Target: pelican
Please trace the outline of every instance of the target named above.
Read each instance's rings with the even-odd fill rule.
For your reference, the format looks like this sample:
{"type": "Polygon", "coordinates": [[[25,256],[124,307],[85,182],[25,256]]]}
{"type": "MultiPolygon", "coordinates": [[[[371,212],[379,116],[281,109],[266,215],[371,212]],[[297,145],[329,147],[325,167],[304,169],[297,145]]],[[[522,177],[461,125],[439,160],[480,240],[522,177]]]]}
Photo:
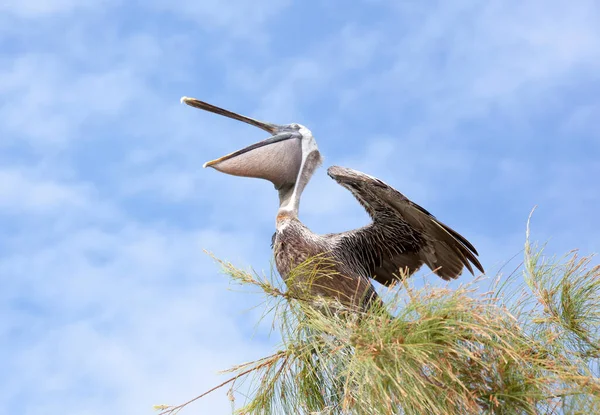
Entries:
{"type": "Polygon", "coordinates": [[[329,167],[327,171],[329,176],[350,191],[371,217],[372,224],[346,232],[322,235],[311,232],[298,218],[300,198],[307,184],[322,161],[315,139],[309,129],[297,123],[278,125],[250,118],[193,98],[183,97],[181,101],[190,106],[250,124],[272,134],[267,139],[203,164],[230,175],[266,179],[272,183],[279,194],[279,207],[276,218],[276,232],[273,238],[274,260],[278,271],[290,290],[302,280],[292,270],[312,257],[321,258],[318,266],[321,272],[310,283],[310,295],[338,300],[342,304],[364,310],[375,300],[380,301],[369,278],[388,286],[414,273],[424,264],[445,281],[457,278],[465,267],[474,275],[472,264],[483,273],[483,268],[477,258],[478,253],[469,241],[398,191],[377,178],[352,169],[336,166],[329,167]]]}

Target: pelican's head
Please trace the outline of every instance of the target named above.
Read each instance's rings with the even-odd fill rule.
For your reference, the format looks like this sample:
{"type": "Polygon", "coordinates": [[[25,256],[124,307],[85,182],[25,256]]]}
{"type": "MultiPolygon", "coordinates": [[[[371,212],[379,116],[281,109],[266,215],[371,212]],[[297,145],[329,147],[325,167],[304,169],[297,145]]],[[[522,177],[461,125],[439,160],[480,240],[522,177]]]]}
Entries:
{"type": "Polygon", "coordinates": [[[321,161],[321,157],[316,142],[308,128],[296,123],[280,125],[259,121],[215,106],[193,98],[183,97],[181,102],[194,107],[244,122],[262,129],[270,133],[270,137],[262,141],[248,146],[219,158],[205,163],[203,167],[211,167],[219,171],[233,175],[239,176],[261,178],[271,181],[277,189],[288,194],[284,199],[290,199],[293,194],[299,196],[310,177],[321,161]]]}

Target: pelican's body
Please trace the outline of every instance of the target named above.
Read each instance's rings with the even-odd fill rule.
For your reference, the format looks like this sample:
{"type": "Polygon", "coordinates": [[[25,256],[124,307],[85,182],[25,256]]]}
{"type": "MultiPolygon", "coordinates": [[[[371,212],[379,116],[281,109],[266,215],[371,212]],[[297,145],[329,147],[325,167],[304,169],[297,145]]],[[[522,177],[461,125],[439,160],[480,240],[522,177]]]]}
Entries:
{"type": "Polygon", "coordinates": [[[385,285],[391,285],[402,276],[408,276],[425,264],[444,280],[457,278],[465,267],[473,274],[472,264],[483,273],[483,269],[476,257],[477,251],[465,238],[439,221],[428,212],[382,181],[366,174],[351,169],[334,166],[328,169],[328,175],[351,192],[372,218],[372,223],[359,229],[337,234],[318,235],[310,231],[298,218],[300,196],[306,185],[321,162],[321,156],[310,130],[298,124],[280,126],[255,120],[185,96],[182,101],[189,105],[248,123],[270,132],[272,137],[205,164],[228,174],[266,179],[272,182],[279,193],[280,204],[277,216],[273,245],[276,267],[290,290],[307,287],[312,295],[337,298],[343,304],[364,309],[377,297],[370,277],[385,285]],[[298,266],[310,259],[314,259],[306,270],[298,266]]]}
{"type": "Polygon", "coordinates": [[[360,308],[367,306],[377,296],[366,271],[350,264],[339,249],[335,249],[335,235],[321,235],[313,233],[296,217],[285,216],[278,220],[273,246],[275,263],[278,271],[290,289],[299,288],[303,290],[309,289],[312,295],[330,298],[335,298],[344,304],[360,308]],[[300,264],[307,264],[306,269],[299,269],[300,264]]]}

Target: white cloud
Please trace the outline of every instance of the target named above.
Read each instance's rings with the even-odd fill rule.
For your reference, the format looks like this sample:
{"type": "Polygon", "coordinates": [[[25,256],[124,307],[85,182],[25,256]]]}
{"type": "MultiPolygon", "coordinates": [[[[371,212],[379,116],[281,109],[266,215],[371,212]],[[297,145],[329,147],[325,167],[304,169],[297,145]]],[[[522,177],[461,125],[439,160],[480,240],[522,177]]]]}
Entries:
{"type": "MultiPolygon", "coordinates": [[[[180,231],[162,227],[154,228],[127,225],[117,232],[96,228],[83,229],[64,235],[53,235],[51,230],[43,230],[34,237],[48,241],[43,244],[32,241],[0,262],[0,274],[11,277],[4,284],[2,314],[4,318],[29,326],[28,342],[19,347],[18,357],[9,364],[21,373],[3,393],[5,402],[20,390],[28,389],[36,398],[27,402],[24,413],[55,412],[61,407],[71,413],[139,412],[144,406],[149,410],[152,404],[166,402],[176,403],[212,385],[215,371],[268,352],[261,341],[246,342],[252,324],[239,313],[248,307],[247,296],[226,291],[227,277],[218,275],[218,268],[201,250],[207,246],[222,256],[250,264],[254,236],[203,230],[180,231]],[[65,406],[76,395],[77,400],[65,406]],[[10,306],[21,304],[16,310],[10,306]]],[[[8,325],[9,339],[24,331],[24,326],[8,325]]],[[[212,407],[227,408],[224,399],[212,407]]]]}
{"type": "Polygon", "coordinates": [[[5,0],[0,5],[0,11],[4,11],[13,14],[18,17],[25,18],[39,18],[57,14],[68,13],[106,5],[112,2],[109,0],[91,1],[81,2],[73,0],[5,0]]]}
{"type": "Polygon", "coordinates": [[[0,89],[7,97],[6,104],[0,108],[0,117],[7,135],[19,140],[30,140],[41,146],[63,145],[70,140],[92,135],[80,129],[85,123],[94,124],[94,119],[102,118],[107,122],[119,116],[127,103],[131,103],[136,96],[143,88],[135,74],[126,68],[113,68],[103,72],[91,71],[83,74],[51,54],[30,54],[21,56],[11,63],[13,64],[0,74],[2,78],[0,89]]]}
{"type": "Polygon", "coordinates": [[[175,5],[171,2],[160,0],[155,0],[150,4],[159,11],[173,14],[183,21],[191,21],[198,25],[198,29],[205,30],[224,29],[227,36],[234,36],[243,39],[261,37],[266,31],[263,25],[283,11],[290,4],[290,0],[259,0],[251,3],[241,0],[229,1],[226,5],[217,0],[194,1],[190,0],[182,0],[175,5]]]}
{"type": "MultiPolygon", "coordinates": [[[[600,30],[597,24],[600,9],[595,2],[585,1],[572,8],[560,2],[529,2],[516,5],[511,2],[492,2],[480,3],[465,1],[458,3],[441,3],[424,13],[422,5],[417,3],[402,4],[402,15],[390,14],[389,18],[398,20],[398,25],[406,24],[410,30],[399,32],[392,26],[384,25],[385,41],[381,46],[392,59],[373,69],[375,73],[349,88],[345,109],[350,109],[375,92],[378,100],[388,103],[388,113],[418,111],[428,117],[422,121],[451,128],[464,119],[477,118],[499,109],[515,117],[523,113],[522,106],[545,100],[544,92],[552,89],[563,79],[582,72],[591,73],[597,71],[600,60],[600,30]]],[[[390,7],[397,7],[396,3],[390,2],[390,7]]]]}
{"type": "Polygon", "coordinates": [[[41,178],[27,177],[22,170],[13,169],[15,170],[0,170],[0,210],[7,212],[22,214],[26,212],[31,213],[45,213],[62,209],[78,208],[87,204],[86,195],[89,194],[89,189],[81,185],[69,185],[41,178]]]}

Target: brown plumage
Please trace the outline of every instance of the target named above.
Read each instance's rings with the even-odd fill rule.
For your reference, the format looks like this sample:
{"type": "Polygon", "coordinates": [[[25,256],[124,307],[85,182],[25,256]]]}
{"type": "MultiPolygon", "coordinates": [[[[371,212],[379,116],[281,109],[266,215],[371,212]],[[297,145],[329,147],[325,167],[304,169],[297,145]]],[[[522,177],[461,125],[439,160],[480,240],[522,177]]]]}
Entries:
{"type": "Polygon", "coordinates": [[[333,166],[328,169],[328,174],[340,184],[351,191],[373,220],[372,224],[356,230],[346,232],[332,236],[338,247],[339,255],[343,256],[349,252],[368,270],[368,274],[383,285],[388,285],[397,279],[397,269],[407,267],[409,276],[425,264],[439,276],[446,280],[458,278],[464,266],[473,274],[472,264],[483,273],[484,269],[476,257],[478,253],[471,243],[451,228],[439,221],[425,209],[411,201],[398,191],[378,179],[351,169],[333,166]]]}
{"type": "Polygon", "coordinates": [[[373,222],[365,227],[341,233],[321,235],[313,233],[293,215],[278,218],[278,230],[275,234],[273,245],[276,267],[285,280],[292,269],[312,257],[318,257],[317,266],[323,266],[323,278],[312,281],[313,294],[337,297],[342,303],[364,306],[377,296],[369,278],[388,286],[398,281],[401,275],[410,276],[425,264],[444,280],[456,279],[465,267],[473,274],[472,264],[482,273],[484,269],[476,257],[477,251],[465,238],[438,220],[422,207],[412,202],[395,189],[376,178],[351,169],[334,166],[328,169],[328,175],[351,192],[371,217],[373,222]]]}
{"type": "Polygon", "coordinates": [[[321,162],[321,157],[312,133],[305,127],[298,124],[278,125],[258,121],[185,96],[182,101],[189,105],[248,123],[271,133],[267,139],[205,164],[225,173],[241,176],[261,178],[271,181],[279,192],[280,202],[273,244],[276,267],[291,291],[308,288],[312,295],[336,298],[347,305],[363,308],[378,298],[369,278],[390,286],[403,275],[411,275],[424,264],[445,280],[457,278],[465,267],[473,274],[473,266],[483,273],[484,269],[476,257],[478,253],[469,241],[393,188],[376,178],[351,169],[334,166],[328,169],[328,175],[351,192],[372,218],[372,223],[361,228],[341,233],[321,235],[312,232],[298,220],[298,210],[301,193],[321,162]],[[297,268],[312,258],[311,265],[301,270],[297,268]]]}

